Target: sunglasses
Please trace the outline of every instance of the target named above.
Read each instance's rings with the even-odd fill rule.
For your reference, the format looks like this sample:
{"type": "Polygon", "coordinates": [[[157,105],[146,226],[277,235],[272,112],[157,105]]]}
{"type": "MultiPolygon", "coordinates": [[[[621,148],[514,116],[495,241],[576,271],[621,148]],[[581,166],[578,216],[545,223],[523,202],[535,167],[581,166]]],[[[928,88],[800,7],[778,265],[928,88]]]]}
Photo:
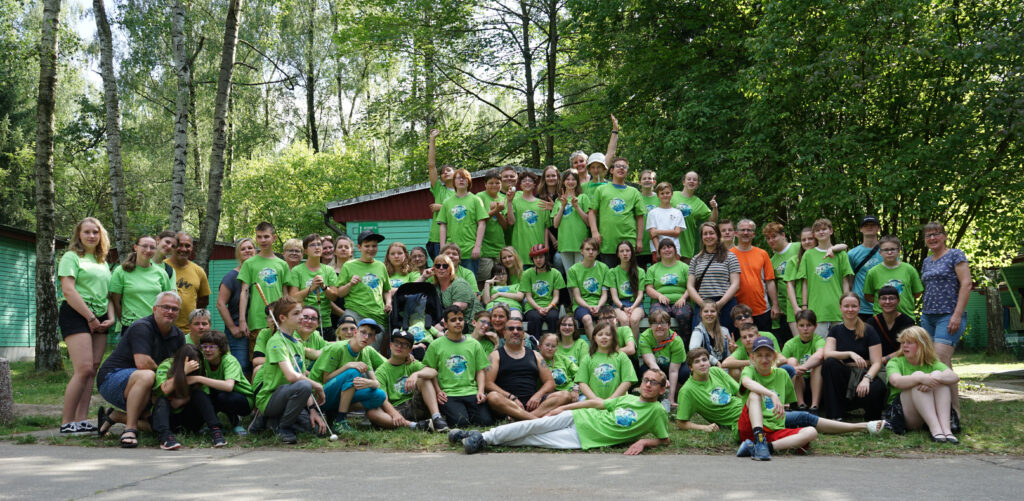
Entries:
{"type": "Polygon", "coordinates": [[[439,264],[435,264],[434,267],[436,269],[449,269],[450,265],[445,263],[437,263],[439,264]]]}

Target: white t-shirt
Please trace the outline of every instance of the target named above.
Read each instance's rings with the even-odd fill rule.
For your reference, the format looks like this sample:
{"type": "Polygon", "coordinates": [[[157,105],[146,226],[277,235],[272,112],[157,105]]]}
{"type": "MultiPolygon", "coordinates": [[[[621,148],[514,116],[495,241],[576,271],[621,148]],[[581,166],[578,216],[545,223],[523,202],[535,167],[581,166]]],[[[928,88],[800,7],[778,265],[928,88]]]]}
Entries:
{"type": "MultiPolygon", "coordinates": [[[[645,230],[655,229],[664,230],[671,230],[678,227],[685,231],[686,228],[684,216],[680,210],[676,208],[665,208],[657,207],[650,210],[647,215],[645,230]]],[[[679,250],[679,241],[678,237],[661,236],[656,239],[651,239],[650,243],[651,251],[656,253],[658,243],[661,239],[670,238],[674,242],[678,256],[679,250]]]]}

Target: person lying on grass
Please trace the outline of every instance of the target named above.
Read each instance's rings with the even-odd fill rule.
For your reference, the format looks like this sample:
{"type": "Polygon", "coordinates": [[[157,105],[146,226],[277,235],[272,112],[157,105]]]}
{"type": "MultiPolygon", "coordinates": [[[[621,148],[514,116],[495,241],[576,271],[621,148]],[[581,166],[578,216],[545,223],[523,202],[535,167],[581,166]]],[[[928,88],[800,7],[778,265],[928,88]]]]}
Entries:
{"type": "Polygon", "coordinates": [[[475,430],[452,429],[448,434],[449,441],[454,444],[461,443],[467,454],[477,453],[489,446],[529,446],[559,449],[587,449],[633,442],[625,452],[626,455],[638,455],[646,449],[668,444],[668,415],[658,401],[667,384],[667,376],[662,372],[652,369],[644,373],[640,387],[640,396],[626,395],[606,400],[595,398],[567,404],[556,408],[543,418],[516,422],[496,427],[482,433],[475,430]],[[655,438],[640,438],[651,433],[655,438]]]}

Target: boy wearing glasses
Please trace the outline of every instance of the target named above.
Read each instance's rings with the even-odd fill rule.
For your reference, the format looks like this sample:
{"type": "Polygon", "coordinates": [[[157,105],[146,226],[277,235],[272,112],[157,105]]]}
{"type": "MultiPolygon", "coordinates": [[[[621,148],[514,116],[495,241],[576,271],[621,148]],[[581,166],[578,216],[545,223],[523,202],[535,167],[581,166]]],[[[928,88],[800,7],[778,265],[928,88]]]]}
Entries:
{"type": "Polygon", "coordinates": [[[448,436],[450,443],[462,443],[466,454],[478,453],[489,445],[518,446],[529,446],[559,449],[588,449],[620,444],[635,440],[625,452],[626,455],[637,455],[647,448],[668,444],[668,414],[657,400],[665,389],[667,378],[663,372],[651,369],[644,373],[640,387],[640,396],[629,394],[606,400],[597,398],[567,404],[556,408],[546,417],[503,425],[484,432],[452,429],[448,436]],[[649,433],[656,438],[640,438],[649,433]]]}
{"type": "MultiPolygon", "coordinates": [[[[387,402],[387,394],[379,388],[380,384],[375,377],[374,371],[381,361],[372,356],[372,350],[368,344],[381,332],[381,328],[372,318],[359,321],[358,331],[351,339],[329,344],[324,348],[309,374],[311,380],[323,383],[326,400],[324,404],[325,412],[334,415],[334,431],[349,431],[353,428],[347,423],[347,414],[353,404],[359,404],[365,409],[367,418],[374,422],[392,423],[392,413],[380,408],[387,402]]],[[[393,407],[387,406],[393,412],[393,407]]]]}
{"type": "Polygon", "coordinates": [[[391,337],[391,358],[376,368],[375,375],[382,388],[387,394],[389,406],[393,409],[391,426],[383,425],[385,427],[407,426],[413,429],[438,432],[448,431],[448,425],[440,413],[437,399],[436,370],[409,356],[416,338],[407,331],[395,330],[391,337]]]}
{"type": "Polygon", "coordinates": [[[875,295],[882,287],[889,286],[894,287],[899,292],[898,310],[909,317],[914,318],[916,301],[922,294],[924,290],[923,283],[916,268],[900,260],[900,241],[896,236],[888,235],[881,239],[879,246],[883,261],[869,270],[863,286],[863,294],[866,301],[874,303],[873,314],[878,314],[882,312],[881,304],[875,300],[875,295]]]}

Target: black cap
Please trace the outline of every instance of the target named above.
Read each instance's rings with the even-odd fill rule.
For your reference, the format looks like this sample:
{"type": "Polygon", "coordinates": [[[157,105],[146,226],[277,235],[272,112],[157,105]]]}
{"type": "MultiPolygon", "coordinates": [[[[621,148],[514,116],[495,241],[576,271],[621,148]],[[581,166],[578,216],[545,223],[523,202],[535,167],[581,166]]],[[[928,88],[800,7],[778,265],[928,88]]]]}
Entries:
{"type": "Polygon", "coordinates": [[[868,215],[864,217],[863,217],[860,222],[859,227],[862,227],[867,224],[872,223],[876,224],[876,225],[880,224],[878,218],[872,215],[868,215]]]}
{"type": "Polygon", "coordinates": [[[415,338],[412,334],[405,330],[395,329],[390,336],[392,341],[399,339],[401,339],[409,342],[410,347],[415,344],[415,338]]]}
{"type": "Polygon", "coordinates": [[[357,240],[357,244],[361,244],[365,241],[374,241],[379,242],[384,241],[385,237],[370,230],[363,230],[359,235],[357,240]]]}
{"type": "Polygon", "coordinates": [[[340,325],[346,323],[356,324],[357,322],[355,318],[351,315],[343,315],[340,319],[338,325],[340,325]]]}

